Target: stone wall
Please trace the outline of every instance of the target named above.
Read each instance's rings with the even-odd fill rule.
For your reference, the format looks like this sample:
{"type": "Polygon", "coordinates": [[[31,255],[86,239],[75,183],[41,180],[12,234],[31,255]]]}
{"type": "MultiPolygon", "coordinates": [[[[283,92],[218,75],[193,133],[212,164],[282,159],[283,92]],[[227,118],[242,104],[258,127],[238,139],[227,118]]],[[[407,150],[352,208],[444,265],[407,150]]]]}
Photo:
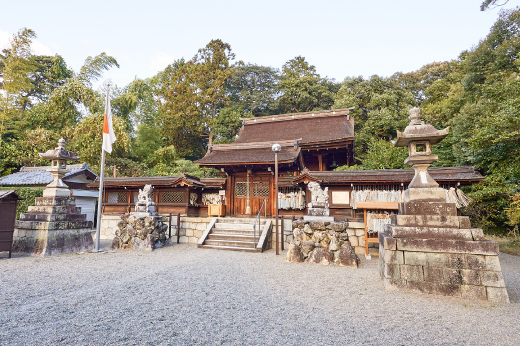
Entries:
{"type": "MultiPolygon", "coordinates": [[[[185,243],[196,244],[204,231],[208,226],[212,219],[208,217],[187,217],[183,216],[180,218],[181,222],[179,243],[185,243]]],[[[100,239],[113,240],[116,235],[116,231],[118,230],[118,224],[121,220],[121,215],[102,215],[100,235],[100,239]]],[[[177,219],[174,215],[172,219],[172,229],[171,231],[174,242],[176,242],[176,237],[177,233],[176,227],[177,219]]],[[[166,230],[166,235],[168,235],[168,230],[166,230]]],[[[169,224],[166,220],[165,224],[169,224]]]]}

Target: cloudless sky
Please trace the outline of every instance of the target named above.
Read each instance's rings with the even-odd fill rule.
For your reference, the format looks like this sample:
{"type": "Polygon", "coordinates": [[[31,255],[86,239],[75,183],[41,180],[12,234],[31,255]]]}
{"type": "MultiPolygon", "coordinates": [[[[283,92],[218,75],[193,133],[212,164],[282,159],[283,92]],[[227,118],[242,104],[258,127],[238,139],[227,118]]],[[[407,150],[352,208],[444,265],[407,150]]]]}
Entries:
{"type": "MultiPolygon", "coordinates": [[[[179,1],[91,0],[87,1],[29,0],[25,1],[3,0],[0,9],[2,14],[0,22],[0,48],[6,47],[10,35],[25,27],[33,29],[39,35],[33,47],[36,54],[61,54],[71,68],[77,71],[87,57],[105,52],[118,60],[120,67],[105,73],[102,79],[111,79],[121,87],[135,79],[151,77],[176,59],[183,57],[189,59],[212,39],[220,39],[230,44],[237,60],[279,68],[287,61],[301,54],[314,66],[319,74],[340,81],[349,76],[389,76],[398,71],[405,72],[415,71],[427,63],[455,59],[461,51],[469,49],[485,37],[498,17],[499,9],[483,12],[479,10],[481,0],[399,0],[287,1],[281,0],[245,1],[220,0],[179,1]]],[[[518,5],[519,0],[511,0],[504,8],[511,8],[518,5]]]]}

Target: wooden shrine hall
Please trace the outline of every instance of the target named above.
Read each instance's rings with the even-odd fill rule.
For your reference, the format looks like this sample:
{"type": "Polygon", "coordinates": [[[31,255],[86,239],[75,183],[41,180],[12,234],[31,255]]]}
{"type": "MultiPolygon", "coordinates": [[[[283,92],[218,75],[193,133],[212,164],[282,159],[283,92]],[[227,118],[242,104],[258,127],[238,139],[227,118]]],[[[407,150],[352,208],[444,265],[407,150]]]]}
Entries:
{"type": "MultiPolygon", "coordinates": [[[[354,158],[354,120],[349,114],[349,108],[323,111],[289,114],[243,119],[243,125],[235,142],[231,144],[213,145],[202,159],[194,162],[202,166],[215,168],[226,175],[226,196],[228,215],[240,216],[257,215],[264,199],[266,199],[267,214],[275,215],[275,203],[273,203],[276,194],[274,185],[275,155],[271,148],[276,142],[282,148],[278,155],[279,179],[286,182],[299,175],[305,168],[317,171],[326,171],[341,165],[352,165],[354,158]]],[[[286,183],[284,189],[290,195],[299,199],[300,205],[292,204],[301,210],[305,209],[305,192],[300,188],[286,183]]]]}

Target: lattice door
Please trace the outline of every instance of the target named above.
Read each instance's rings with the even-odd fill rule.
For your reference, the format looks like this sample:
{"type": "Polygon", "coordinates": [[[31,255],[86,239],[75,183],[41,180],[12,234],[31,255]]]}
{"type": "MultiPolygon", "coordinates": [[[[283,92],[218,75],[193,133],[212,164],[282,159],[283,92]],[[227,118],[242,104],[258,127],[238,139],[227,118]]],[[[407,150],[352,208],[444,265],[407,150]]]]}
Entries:
{"type": "Polygon", "coordinates": [[[236,182],[235,185],[235,196],[238,197],[247,197],[247,182],[236,182]]]}
{"type": "Polygon", "coordinates": [[[269,183],[267,182],[254,182],[253,185],[253,197],[269,197],[269,183]]]}
{"type": "Polygon", "coordinates": [[[183,191],[163,191],[161,194],[161,202],[164,203],[183,203],[183,195],[184,195],[183,191]]]}
{"type": "Polygon", "coordinates": [[[108,192],[107,195],[106,203],[127,203],[127,192],[125,191],[117,191],[115,192],[108,192]]]}

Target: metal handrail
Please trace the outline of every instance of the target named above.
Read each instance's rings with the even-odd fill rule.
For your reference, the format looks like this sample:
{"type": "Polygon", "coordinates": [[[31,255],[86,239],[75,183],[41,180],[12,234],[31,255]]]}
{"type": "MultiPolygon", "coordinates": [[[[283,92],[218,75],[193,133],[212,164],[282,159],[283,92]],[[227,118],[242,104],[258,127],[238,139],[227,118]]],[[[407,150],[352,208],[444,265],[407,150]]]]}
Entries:
{"type": "MultiPolygon", "coordinates": [[[[253,248],[256,248],[257,243],[256,240],[256,225],[259,218],[261,214],[261,212],[267,199],[265,198],[264,198],[262,203],[261,208],[260,208],[254,223],[253,225],[254,231],[254,235],[253,248]]],[[[264,222],[266,219],[266,208],[264,211],[264,222]]],[[[260,229],[260,224],[259,227],[260,229]]],[[[260,233],[259,236],[260,238],[260,233]]]]}

